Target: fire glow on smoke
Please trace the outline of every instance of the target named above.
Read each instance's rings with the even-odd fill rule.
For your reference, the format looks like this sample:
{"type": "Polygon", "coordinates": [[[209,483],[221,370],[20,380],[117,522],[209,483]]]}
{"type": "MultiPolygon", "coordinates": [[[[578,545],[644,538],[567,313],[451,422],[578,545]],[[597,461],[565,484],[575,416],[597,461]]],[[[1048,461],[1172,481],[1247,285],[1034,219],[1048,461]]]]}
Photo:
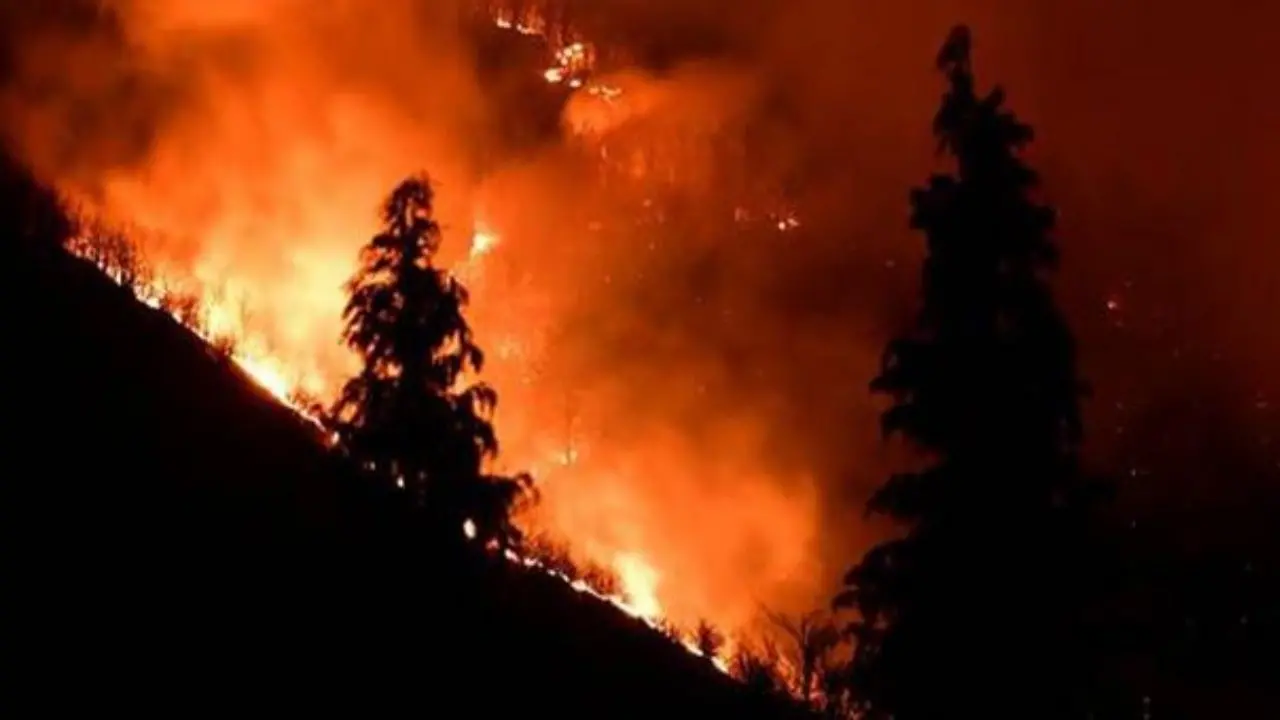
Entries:
{"type": "MultiPolygon", "coordinates": [[[[272,16],[273,35],[234,77],[219,66],[195,73],[192,93],[210,100],[175,112],[141,170],[120,171],[103,180],[104,193],[85,202],[113,221],[134,224],[155,274],[141,294],[154,307],[173,291],[194,295],[198,312],[180,319],[212,343],[229,348],[237,364],[267,391],[294,407],[300,397],[327,402],[358,363],[338,342],[345,282],[354,268],[358,248],[374,232],[376,203],[398,180],[425,167],[438,182],[438,213],[446,232],[443,263],[468,284],[473,300],[469,316],[488,357],[483,376],[502,397],[496,424],[502,447],[499,470],[530,470],[543,500],[520,524],[529,532],[565,542],[575,558],[613,573],[618,593],[607,598],[637,618],[691,628],[704,619],[734,635],[756,620],[760,601],[781,586],[812,575],[809,541],[815,528],[816,491],[803,479],[782,490],[754,454],[759,443],[753,429],[728,426],[709,448],[661,422],[637,420],[617,391],[609,369],[580,360],[566,367],[555,358],[557,332],[584,307],[596,310],[583,278],[606,279],[615,271],[589,254],[599,226],[631,222],[602,213],[588,222],[553,206],[519,166],[478,174],[449,139],[469,132],[468,91],[447,66],[421,84],[458,95],[461,116],[438,121],[388,105],[377,95],[334,89],[324,31],[302,26],[279,32],[272,16]]],[[[530,39],[546,38],[547,63],[533,77],[571,93],[562,122],[588,149],[586,157],[607,157],[606,133],[637,116],[666,113],[684,102],[643,86],[594,77],[595,48],[582,39],[551,42],[536,19],[497,16],[495,27],[530,39]]],[[[176,54],[156,25],[142,24],[137,41],[157,64],[176,54]]],[[[416,42],[398,27],[368,28],[391,52],[416,53],[416,42]]],[[[207,27],[177,11],[163,23],[201,37],[207,27]]],[[[690,390],[676,386],[650,391],[653,400],[686,403],[690,390]]],[[[569,206],[596,202],[586,195],[553,198],[569,206]]],[[[789,215],[778,230],[799,224],[789,215]]],[[[220,17],[219,23],[258,22],[220,17]]],[[[199,56],[198,42],[182,51],[199,56]]],[[[376,50],[361,46],[359,58],[376,50]]]]}
{"type": "MultiPolygon", "coordinates": [[[[170,308],[174,293],[161,279],[141,282],[125,279],[120,268],[112,267],[111,260],[94,254],[97,238],[82,236],[71,243],[72,251],[98,264],[116,282],[129,283],[141,302],[155,309],[169,310],[173,317],[213,345],[225,347],[231,360],[251,379],[285,405],[318,425],[318,419],[308,416],[307,409],[297,403],[301,394],[308,391],[290,369],[265,351],[255,336],[250,335],[231,312],[214,298],[194,296],[196,315],[192,318],[170,308]]],[[[612,567],[621,589],[617,595],[601,592],[584,581],[570,578],[533,557],[523,556],[508,550],[505,555],[511,562],[548,573],[564,581],[577,591],[590,594],[658,630],[664,614],[657,595],[658,574],[640,554],[618,553],[612,567]]],[[[470,256],[464,270],[474,270],[478,260],[498,243],[497,236],[478,230],[472,241],[470,256]]],[[[475,525],[468,519],[461,530],[468,539],[475,539],[475,525]]],[[[696,654],[703,654],[692,642],[684,641],[685,648],[696,654]]],[[[728,671],[722,657],[712,658],[719,669],[728,671]]]]}

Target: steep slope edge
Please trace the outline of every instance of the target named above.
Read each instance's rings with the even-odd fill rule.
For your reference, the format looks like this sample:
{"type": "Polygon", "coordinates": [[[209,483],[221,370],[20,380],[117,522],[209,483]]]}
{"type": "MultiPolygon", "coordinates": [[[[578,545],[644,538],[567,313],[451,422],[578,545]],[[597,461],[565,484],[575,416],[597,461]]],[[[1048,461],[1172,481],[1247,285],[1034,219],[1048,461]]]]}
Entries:
{"type": "Polygon", "coordinates": [[[100,707],[107,697],[193,706],[217,702],[285,703],[289,707],[411,708],[487,716],[517,712],[625,716],[674,711],[759,716],[790,714],[786,705],[749,696],[740,687],[637,622],[549,577],[496,566],[479,567],[431,552],[393,502],[369,491],[322,451],[313,429],[256,387],[233,365],[166,315],[140,304],[91,266],[59,252],[14,252],[5,262],[10,301],[2,312],[8,371],[3,376],[6,441],[4,485],[13,496],[15,639],[31,689],[46,697],[100,707]]]}

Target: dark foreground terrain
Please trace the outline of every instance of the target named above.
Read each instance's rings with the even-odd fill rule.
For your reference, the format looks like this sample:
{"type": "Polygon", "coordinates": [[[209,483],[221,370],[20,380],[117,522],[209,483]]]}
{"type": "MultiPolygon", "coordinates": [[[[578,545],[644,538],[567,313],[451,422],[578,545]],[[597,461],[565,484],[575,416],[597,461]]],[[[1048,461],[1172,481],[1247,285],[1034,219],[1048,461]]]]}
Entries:
{"type": "Polygon", "coordinates": [[[4,247],[3,381],[5,509],[10,513],[7,648],[19,661],[14,685],[40,708],[164,708],[184,715],[210,707],[372,713],[397,711],[446,717],[520,715],[617,717],[667,714],[777,718],[795,711],[749,692],[634,620],[545,576],[461,562],[431,549],[389,500],[367,491],[321,451],[313,431],[165,314],[146,308],[87,264],[46,246],[18,240],[4,247]]]}

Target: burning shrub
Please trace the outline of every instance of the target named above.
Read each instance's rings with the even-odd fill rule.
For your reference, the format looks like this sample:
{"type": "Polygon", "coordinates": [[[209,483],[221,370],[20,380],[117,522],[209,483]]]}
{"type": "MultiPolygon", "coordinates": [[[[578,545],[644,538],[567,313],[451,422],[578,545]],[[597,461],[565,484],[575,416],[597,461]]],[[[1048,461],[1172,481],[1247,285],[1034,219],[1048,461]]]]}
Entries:
{"type": "Polygon", "coordinates": [[[620,595],[623,589],[616,573],[596,564],[587,564],[581,571],[582,579],[587,585],[603,595],[612,596],[620,595]]]}
{"type": "Polygon", "coordinates": [[[821,693],[823,668],[835,664],[834,656],[841,639],[836,621],[825,612],[815,611],[794,618],[765,610],[765,614],[771,623],[785,635],[789,642],[790,664],[800,672],[794,680],[798,685],[793,689],[798,696],[807,702],[821,703],[815,692],[821,693]]]}
{"type": "Polygon", "coordinates": [[[138,245],[125,230],[110,226],[98,219],[82,214],[75,222],[80,231],[67,241],[67,249],[77,256],[92,263],[120,285],[130,290],[138,297],[143,297],[149,288],[153,278],[152,270],[138,245]]]}
{"type": "Polygon", "coordinates": [[[684,634],[675,622],[666,617],[661,617],[654,621],[654,626],[657,631],[669,639],[673,640],[678,644],[683,644],[682,641],[684,634]]]}
{"type": "Polygon", "coordinates": [[[725,638],[723,634],[707,621],[702,620],[695,629],[694,645],[703,656],[711,660],[717,657],[725,642],[725,638]]]}
{"type": "Polygon", "coordinates": [[[158,302],[160,308],[174,317],[182,324],[190,328],[197,329],[203,326],[202,303],[200,297],[193,293],[176,290],[166,290],[161,292],[158,302]]]}
{"type": "Polygon", "coordinates": [[[548,570],[562,575],[571,581],[583,579],[580,570],[572,560],[566,545],[553,539],[543,532],[528,538],[525,545],[525,552],[527,556],[535,560],[548,570]]]}
{"type": "Polygon", "coordinates": [[[765,641],[757,651],[745,646],[739,647],[729,663],[730,673],[747,687],[749,691],[763,695],[781,695],[787,693],[787,684],[780,667],[780,658],[773,643],[765,641]]]}
{"type": "Polygon", "coordinates": [[[210,339],[209,344],[218,355],[225,358],[232,358],[236,350],[236,340],[234,336],[223,334],[210,339]]]}

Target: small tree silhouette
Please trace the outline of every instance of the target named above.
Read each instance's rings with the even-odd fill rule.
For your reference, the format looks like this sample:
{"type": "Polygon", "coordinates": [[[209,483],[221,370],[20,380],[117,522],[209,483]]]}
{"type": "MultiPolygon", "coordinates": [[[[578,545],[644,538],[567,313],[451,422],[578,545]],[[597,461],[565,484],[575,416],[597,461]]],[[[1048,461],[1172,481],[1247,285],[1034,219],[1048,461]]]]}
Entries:
{"type": "Polygon", "coordinates": [[[787,695],[787,685],[779,667],[780,659],[775,645],[767,640],[761,643],[760,649],[756,651],[744,646],[739,646],[731,658],[729,664],[730,673],[740,681],[750,693],[763,697],[777,697],[787,695]]]}
{"type": "Polygon", "coordinates": [[[1073,340],[1042,276],[1056,264],[1057,252],[1050,238],[1055,212],[1031,197],[1038,178],[1019,158],[1033,131],[1003,107],[1004,93],[998,87],[983,97],[975,93],[967,28],[955,28],[937,59],[949,85],[933,124],[940,150],[954,159],[954,173],[937,175],[911,194],[911,226],[926,235],[928,251],[923,270],[923,307],[914,332],[889,344],[881,373],[871,386],[896,400],[882,417],[885,434],[900,433],[923,452],[925,467],[894,476],[869,499],[868,512],[885,514],[905,526],[906,536],[875,546],[846,577],[848,588],[835,602],[856,610],[859,619],[849,627],[857,645],[847,678],[859,712],[868,717],[935,718],[965,710],[998,718],[1079,716],[1083,649],[1079,632],[1084,546],[1081,533],[1088,486],[1078,468],[1081,384],[1076,375],[1073,340]]]}
{"type": "Polygon", "coordinates": [[[716,659],[725,641],[723,634],[714,626],[705,620],[701,620],[696,627],[694,634],[694,645],[705,658],[712,661],[716,659]]]}
{"type": "Polygon", "coordinates": [[[94,264],[116,282],[132,291],[136,297],[142,297],[153,279],[152,270],[138,244],[123,228],[110,226],[105,222],[81,210],[77,215],[78,234],[69,240],[67,247],[72,253],[94,264]]]}
{"type": "Polygon", "coordinates": [[[433,216],[433,190],[425,175],[403,180],[388,197],[382,208],[383,229],[360,252],[360,267],[348,285],[350,297],[344,313],[344,342],[358,353],[364,363],[360,373],[347,382],[327,418],[341,449],[378,483],[406,489],[415,507],[425,511],[433,526],[450,539],[461,538],[464,523],[471,522],[478,542],[507,544],[518,536],[509,516],[512,505],[530,485],[527,476],[505,477],[485,473],[484,465],[499,449],[490,419],[498,395],[483,382],[462,387],[464,373],[481,371],[484,358],[462,313],[468,299],[466,290],[454,277],[434,264],[441,241],[441,230],[433,216]]]}
{"type": "Polygon", "coordinates": [[[813,703],[815,692],[821,691],[820,682],[824,659],[840,640],[840,635],[835,624],[825,613],[818,611],[808,613],[795,618],[765,609],[765,615],[776,627],[784,632],[794,645],[794,666],[799,669],[797,693],[802,701],[813,703]]]}
{"type": "Polygon", "coordinates": [[[204,323],[201,298],[192,292],[181,290],[165,290],[159,300],[159,307],[173,316],[181,323],[187,327],[196,328],[202,327],[204,323]]]}

